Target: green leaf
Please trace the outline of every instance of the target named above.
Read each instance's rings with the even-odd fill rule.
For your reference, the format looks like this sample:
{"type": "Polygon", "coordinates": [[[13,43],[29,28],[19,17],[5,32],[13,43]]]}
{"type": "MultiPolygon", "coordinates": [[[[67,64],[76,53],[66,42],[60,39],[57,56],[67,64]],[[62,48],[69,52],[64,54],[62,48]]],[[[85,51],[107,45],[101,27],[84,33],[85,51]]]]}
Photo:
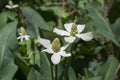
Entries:
{"type": "Polygon", "coordinates": [[[0,29],[4,27],[3,26],[7,23],[7,18],[5,12],[4,12],[0,14],[0,20],[1,18],[0,23],[0,29]]]}
{"type": "Polygon", "coordinates": [[[76,75],[73,69],[72,68],[71,66],[68,70],[68,72],[69,80],[77,80],[76,77],[76,75]]]}
{"type": "Polygon", "coordinates": [[[115,76],[115,72],[119,64],[118,60],[113,56],[110,56],[107,61],[104,65],[100,66],[99,71],[99,75],[105,78],[103,79],[105,80],[113,80],[114,76],[115,76]]]}
{"type": "Polygon", "coordinates": [[[31,68],[30,72],[29,72],[27,80],[41,80],[40,77],[40,73],[36,70],[33,68],[31,68]]]}
{"type": "Polygon", "coordinates": [[[15,50],[16,46],[16,30],[17,22],[12,22],[10,23],[5,25],[3,29],[1,30],[0,35],[0,80],[9,80],[7,79],[12,80],[13,76],[14,78],[15,72],[16,72],[18,68],[15,64],[14,62],[14,58],[13,54],[12,54],[10,49],[15,50]]]}
{"type": "Polygon", "coordinates": [[[38,32],[39,28],[42,29],[49,31],[53,30],[52,29],[52,28],[48,26],[44,19],[43,19],[41,15],[31,8],[29,7],[24,7],[22,10],[23,13],[26,19],[26,23],[29,34],[33,35],[32,36],[36,36],[37,34],[38,37],[39,34],[39,30],[38,32]],[[35,35],[35,34],[36,34],[36,35],[35,35]]]}
{"type": "Polygon", "coordinates": [[[120,19],[119,17],[113,25],[112,23],[112,27],[111,25],[112,30],[116,36],[116,38],[118,38],[119,40],[120,36],[120,26],[119,28],[120,24],[120,19]]]}
{"type": "Polygon", "coordinates": [[[50,64],[45,53],[40,53],[40,61],[41,65],[40,72],[41,76],[40,80],[51,80],[51,69],[50,64]]]}
{"type": "Polygon", "coordinates": [[[102,77],[94,77],[92,78],[86,80],[103,80],[102,77]]]}
{"type": "Polygon", "coordinates": [[[29,72],[30,68],[30,66],[28,64],[23,58],[20,54],[21,53],[16,52],[15,54],[15,58],[16,62],[19,67],[21,71],[24,75],[26,78],[29,72]]]}
{"type": "Polygon", "coordinates": [[[65,18],[69,16],[69,14],[64,10],[65,9],[57,6],[52,7],[54,6],[49,7],[51,6],[48,7],[46,6],[39,7],[42,9],[42,10],[47,11],[53,11],[55,15],[61,18],[65,18]]]}
{"type": "Polygon", "coordinates": [[[110,28],[110,27],[109,23],[107,23],[100,13],[91,5],[89,3],[87,6],[88,13],[89,11],[88,16],[92,19],[94,27],[96,31],[96,33],[97,33],[112,41],[118,46],[120,46],[120,45],[116,39],[115,40],[115,36],[110,28]]]}
{"type": "Polygon", "coordinates": [[[85,70],[84,68],[85,74],[87,79],[92,78],[94,76],[89,70],[85,68],[85,70]]]}
{"type": "Polygon", "coordinates": [[[46,55],[44,54],[46,53],[40,53],[40,64],[41,62],[40,66],[41,65],[40,69],[37,69],[37,70],[33,68],[31,69],[29,73],[28,78],[27,80],[51,80],[51,71],[50,64],[48,60],[46,55]]]}
{"type": "Polygon", "coordinates": [[[40,68],[40,54],[38,50],[36,50],[35,53],[35,64],[37,64],[40,68]]]}

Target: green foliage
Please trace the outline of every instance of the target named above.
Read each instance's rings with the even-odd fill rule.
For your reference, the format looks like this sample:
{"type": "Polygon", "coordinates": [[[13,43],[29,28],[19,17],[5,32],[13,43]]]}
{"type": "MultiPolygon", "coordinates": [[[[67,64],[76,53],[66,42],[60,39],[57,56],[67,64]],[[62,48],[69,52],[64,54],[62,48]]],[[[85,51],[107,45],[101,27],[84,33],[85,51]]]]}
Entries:
{"type": "MultiPolygon", "coordinates": [[[[119,4],[120,6],[120,0],[25,0],[13,0],[13,4],[19,4],[19,7],[13,8],[14,9],[9,9],[5,7],[9,0],[5,1],[0,0],[0,13],[0,68],[0,80],[116,80],[120,79],[120,66],[119,62],[120,50],[120,14],[119,16],[120,9],[119,4]],[[54,28],[58,28],[62,30],[66,30],[64,26],[65,23],[70,23],[72,22],[79,24],[85,24],[85,29],[82,33],[89,32],[93,32],[93,39],[90,41],[84,41],[84,39],[79,39],[77,36],[77,39],[67,47],[64,51],[71,54],[70,58],[62,57],[66,54],[53,53],[47,54],[52,51],[44,52],[43,50],[49,46],[50,48],[49,43],[45,45],[39,40],[42,38],[49,39],[51,43],[55,38],[59,38],[61,44],[58,52],[62,50],[61,47],[62,46],[68,44],[64,39],[64,36],[57,35],[53,32],[54,28]],[[60,63],[56,65],[54,64],[52,59],[54,54],[59,54],[60,56],[60,63]],[[26,34],[22,34],[20,27],[25,29],[26,34]]],[[[84,38],[86,39],[92,35],[90,35],[84,38]]],[[[55,60],[56,62],[59,58],[59,56],[55,60]]],[[[60,34],[65,35],[64,32],[60,34]]],[[[58,45],[54,45],[55,48],[58,45]]],[[[74,30],[78,31],[77,28],[74,30]]]]}
{"type": "Polygon", "coordinates": [[[17,71],[18,67],[14,64],[14,59],[13,54],[10,49],[14,49],[15,51],[16,45],[16,34],[15,36],[16,32],[16,28],[17,22],[13,22],[6,24],[0,33],[0,80],[9,80],[7,79],[12,80],[13,76],[14,76],[16,71],[17,71]]]}

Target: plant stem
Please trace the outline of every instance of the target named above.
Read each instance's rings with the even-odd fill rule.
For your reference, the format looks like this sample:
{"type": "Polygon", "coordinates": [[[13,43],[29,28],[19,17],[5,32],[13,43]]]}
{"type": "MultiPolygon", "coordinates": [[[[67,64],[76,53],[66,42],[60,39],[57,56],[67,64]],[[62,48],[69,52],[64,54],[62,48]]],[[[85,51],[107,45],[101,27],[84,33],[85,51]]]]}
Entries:
{"type": "Polygon", "coordinates": [[[70,63],[70,58],[67,58],[66,64],[67,62],[65,69],[63,77],[63,80],[66,80],[66,78],[68,70],[70,63]]]}
{"type": "Polygon", "coordinates": [[[53,75],[53,65],[51,63],[51,80],[54,80],[53,75]]]}
{"type": "Polygon", "coordinates": [[[58,77],[57,73],[58,69],[57,71],[57,65],[55,65],[55,80],[57,80],[57,75],[58,77]]]}

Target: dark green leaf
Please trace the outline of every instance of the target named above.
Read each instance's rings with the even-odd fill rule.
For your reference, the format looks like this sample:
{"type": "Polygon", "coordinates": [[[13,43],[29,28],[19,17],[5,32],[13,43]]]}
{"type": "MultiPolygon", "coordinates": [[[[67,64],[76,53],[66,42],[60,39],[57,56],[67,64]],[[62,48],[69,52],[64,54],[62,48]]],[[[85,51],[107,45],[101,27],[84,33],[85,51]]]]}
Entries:
{"type": "Polygon", "coordinates": [[[17,22],[11,22],[13,23],[6,24],[0,33],[0,80],[9,80],[7,79],[12,80],[13,76],[14,76],[16,71],[17,71],[17,67],[14,62],[14,58],[13,54],[12,54],[10,49],[14,50],[16,47],[16,30],[17,22]]]}
{"type": "Polygon", "coordinates": [[[95,9],[94,8],[92,5],[88,4],[87,7],[87,11],[88,9],[89,14],[88,14],[91,19],[92,19],[94,27],[95,27],[97,33],[112,41],[118,46],[120,46],[120,45],[116,39],[115,40],[115,36],[110,28],[109,22],[108,24],[106,21],[99,12],[95,9]]]}
{"type": "Polygon", "coordinates": [[[68,70],[69,80],[77,80],[76,77],[76,75],[73,69],[72,68],[71,66],[68,70]]]}
{"type": "Polygon", "coordinates": [[[22,10],[23,13],[26,19],[26,22],[27,28],[29,32],[29,34],[32,34],[30,35],[35,36],[36,33],[38,37],[39,33],[39,30],[38,32],[39,28],[42,29],[49,31],[53,30],[50,28],[52,27],[49,27],[45,21],[39,13],[38,13],[33,9],[29,7],[24,7],[22,10]]]}
{"type": "Polygon", "coordinates": [[[110,56],[105,64],[100,67],[99,70],[99,75],[105,78],[103,79],[105,80],[113,80],[115,73],[117,67],[119,63],[117,59],[113,56],[110,56]]]}

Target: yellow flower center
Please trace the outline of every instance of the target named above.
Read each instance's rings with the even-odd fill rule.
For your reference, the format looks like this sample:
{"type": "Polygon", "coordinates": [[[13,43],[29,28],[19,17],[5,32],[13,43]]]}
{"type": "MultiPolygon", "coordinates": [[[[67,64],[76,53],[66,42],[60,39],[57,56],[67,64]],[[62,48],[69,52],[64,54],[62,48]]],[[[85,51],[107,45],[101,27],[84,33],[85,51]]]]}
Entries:
{"type": "Polygon", "coordinates": [[[57,53],[58,51],[59,53],[60,49],[61,46],[59,38],[55,38],[52,43],[52,47],[53,51],[57,53]]]}
{"type": "Polygon", "coordinates": [[[73,36],[78,33],[77,26],[74,22],[73,25],[72,24],[70,35],[73,36]]]}
{"type": "Polygon", "coordinates": [[[21,26],[20,30],[23,35],[26,35],[27,34],[24,28],[22,27],[21,26]]]}
{"type": "Polygon", "coordinates": [[[10,0],[8,4],[10,5],[8,6],[13,6],[14,5],[12,1],[10,0]]]}

